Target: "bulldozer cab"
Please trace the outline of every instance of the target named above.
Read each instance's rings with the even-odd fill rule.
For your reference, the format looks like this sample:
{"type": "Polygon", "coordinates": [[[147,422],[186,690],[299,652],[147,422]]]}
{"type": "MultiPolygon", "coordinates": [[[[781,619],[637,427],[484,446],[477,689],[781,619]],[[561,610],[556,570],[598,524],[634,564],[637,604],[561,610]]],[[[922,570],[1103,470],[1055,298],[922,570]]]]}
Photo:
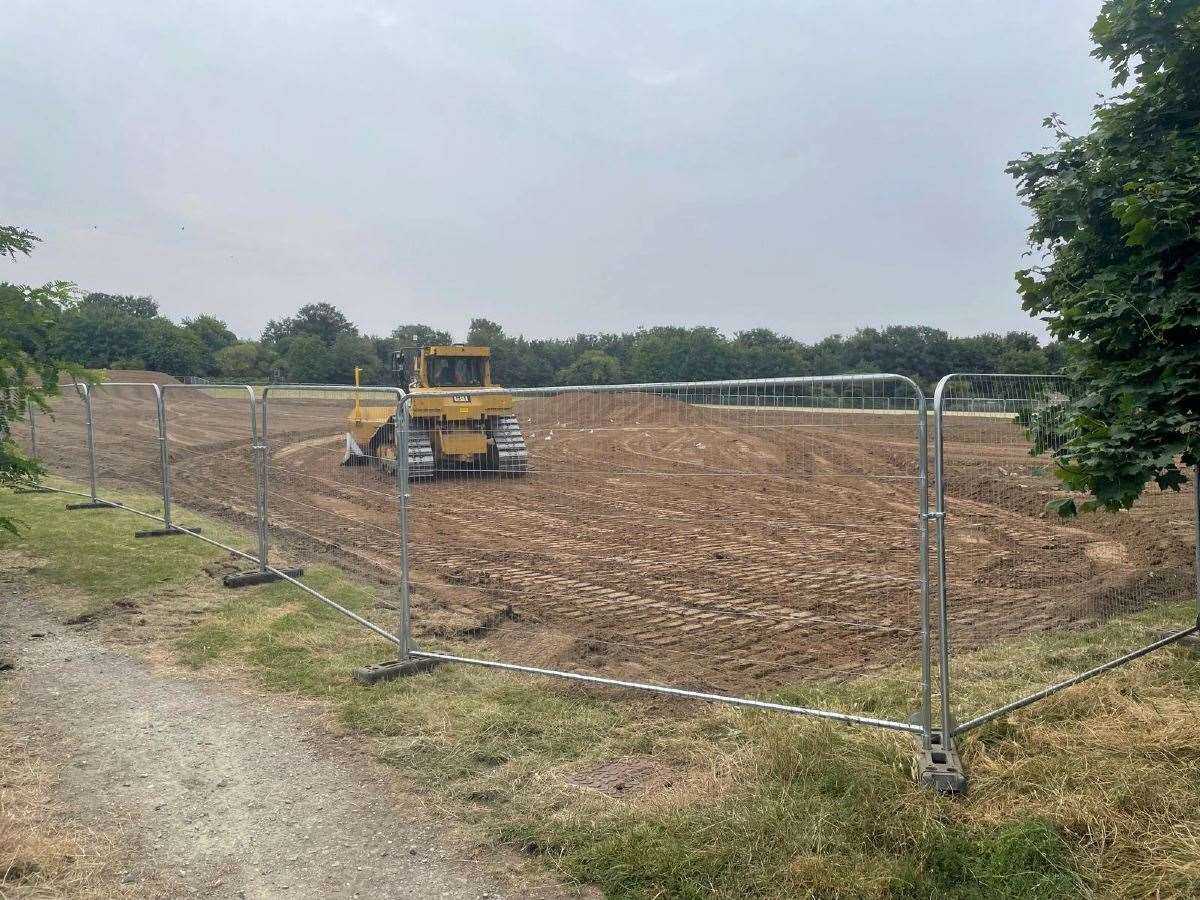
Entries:
{"type": "Polygon", "coordinates": [[[478,357],[436,357],[427,360],[428,387],[482,387],[484,360],[478,357]]]}
{"type": "Polygon", "coordinates": [[[410,388],[452,388],[469,387],[478,388],[491,387],[490,348],[464,345],[434,345],[421,348],[411,348],[392,352],[392,367],[397,385],[410,388]]]}

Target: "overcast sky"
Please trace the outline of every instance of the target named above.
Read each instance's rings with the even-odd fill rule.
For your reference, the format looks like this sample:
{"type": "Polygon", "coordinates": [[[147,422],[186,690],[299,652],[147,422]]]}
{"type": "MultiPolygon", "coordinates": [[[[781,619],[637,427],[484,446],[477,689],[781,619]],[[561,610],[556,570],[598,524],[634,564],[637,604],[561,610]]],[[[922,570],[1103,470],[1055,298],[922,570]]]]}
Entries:
{"type": "Polygon", "coordinates": [[[1047,142],[1039,121],[1053,110],[1082,130],[1107,71],[1089,55],[1088,31],[1100,0],[791,0],[787,2],[389,2],[385,0],[251,0],[244,2],[8,0],[0,14],[0,223],[28,226],[45,240],[30,260],[0,265],[0,278],[24,283],[66,278],[89,290],[153,295],[172,319],[211,311],[246,337],[305,302],[327,299],[367,331],[385,333],[399,322],[424,321],[463,336],[470,317],[484,315],[528,336],[555,336],[665,324],[713,324],[727,333],[761,325],[808,340],[866,325],[925,322],[959,334],[1038,327],[1021,312],[1013,287],[1028,218],[1003,170],[1006,160],[1047,142]]]}

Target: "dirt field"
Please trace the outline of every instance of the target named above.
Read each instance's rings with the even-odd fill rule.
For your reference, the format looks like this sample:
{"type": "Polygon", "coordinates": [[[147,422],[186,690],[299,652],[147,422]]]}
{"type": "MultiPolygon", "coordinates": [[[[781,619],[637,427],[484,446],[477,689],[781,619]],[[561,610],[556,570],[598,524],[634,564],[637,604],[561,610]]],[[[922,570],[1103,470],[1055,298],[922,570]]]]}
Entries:
{"type": "MultiPolygon", "coordinates": [[[[762,397],[717,407],[707,398],[583,393],[519,399],[518,414],[530,448],[531,475],[503,480],[476,473],[413,484],[410,519],[416,634],[424,647],[454,646],[497,658],[721,690],[742,690],[811,678],[835,678],[917,659],[919,614],[916,417],[902,400],[892,409],[816,409],[813,398],[787,397],[785,409],[767,407],[762,397]]],[[[1077,522],[1047,521],[1041,511],[1058,484],[1026,451],[1021,430],[1006,417],[974,415],[947,421],[949,542],[955,642],[960,649],[1026,631],[1086,625],[1117,613],[1188,595],[1192,576],[1191,496],[1156,496],[1130,514],[1089,516],[1077,522]]],[[[318,553],[392,583],[398,572],[399,539],[394,480],[366,467],[340,467],[347,400],[333,395],[292,399],[282,394],[270,404],[270,503],[273,539],[284,557],[299,562],[318,553]]],[[[180,504],[250,526],[255,511],[247,400],[234,395],[166,390],[174,495],[180,504]]],[[[104,388],[92,402],[101,485],[158,487],[158,445],[148,388],[104,388]]],[[[81,403],[66,398],[53,423],[42,422],[39,449],[53,471],[76,479],[84,476],[81,403]]]]}

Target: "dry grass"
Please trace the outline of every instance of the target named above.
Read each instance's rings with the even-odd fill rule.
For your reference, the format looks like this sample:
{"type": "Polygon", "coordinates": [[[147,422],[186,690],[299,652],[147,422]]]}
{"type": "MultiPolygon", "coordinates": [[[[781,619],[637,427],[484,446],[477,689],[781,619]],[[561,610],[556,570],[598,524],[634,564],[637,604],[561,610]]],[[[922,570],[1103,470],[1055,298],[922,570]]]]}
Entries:
{"type": "Polygon", "coordinates": [[[1070,846],[1078,868],[1088,873],[1100,896],[1141,897],[1191,897],[1200,892],[1200,709],[1193,698],[1200,683],[1200,662],[1186,649],[1176,647],[1054,696],[1024,713],[988,727],[966,743],[966,764],[972,777],[972,794],[963,811],[971,820],[990,825],[1013,816],[1037,814],[1051,819],[1070,846]]]}
{"type": "Polygon", "coordinates": [[[20,748],[10,732],[0,727],[0,898],[81,898],[142,898],[167,896],[157,883],[124,883],[130,855],[109,834],[85,826],[75,819],[60,798],[57,773],[38,757],[20,748]]]}

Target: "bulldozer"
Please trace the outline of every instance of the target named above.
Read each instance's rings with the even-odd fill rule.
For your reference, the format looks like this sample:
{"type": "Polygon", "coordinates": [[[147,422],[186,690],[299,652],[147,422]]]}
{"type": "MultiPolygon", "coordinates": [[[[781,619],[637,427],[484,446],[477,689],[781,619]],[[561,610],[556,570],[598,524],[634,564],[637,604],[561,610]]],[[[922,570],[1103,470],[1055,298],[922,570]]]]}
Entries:
{"type": "MultiPolygon", "coordinates": [[[[512,395],[498,390],[491,377],[491,348],[454,343],[393,350],[390,359],[394,383],[409,392],[408,471],[410,479],[430,478],[439,472],[478,471],[520,476],[528,471],[528,451],[515,413],[512,395]]],[[[396,423],[394,406],[364,406],[358,394],[348,420],[344,465],[371,464],[393,474],[396,467],[396,423]]],[[[355,385],[359,386],[361,370],[355,369],[355,385]]]]}

